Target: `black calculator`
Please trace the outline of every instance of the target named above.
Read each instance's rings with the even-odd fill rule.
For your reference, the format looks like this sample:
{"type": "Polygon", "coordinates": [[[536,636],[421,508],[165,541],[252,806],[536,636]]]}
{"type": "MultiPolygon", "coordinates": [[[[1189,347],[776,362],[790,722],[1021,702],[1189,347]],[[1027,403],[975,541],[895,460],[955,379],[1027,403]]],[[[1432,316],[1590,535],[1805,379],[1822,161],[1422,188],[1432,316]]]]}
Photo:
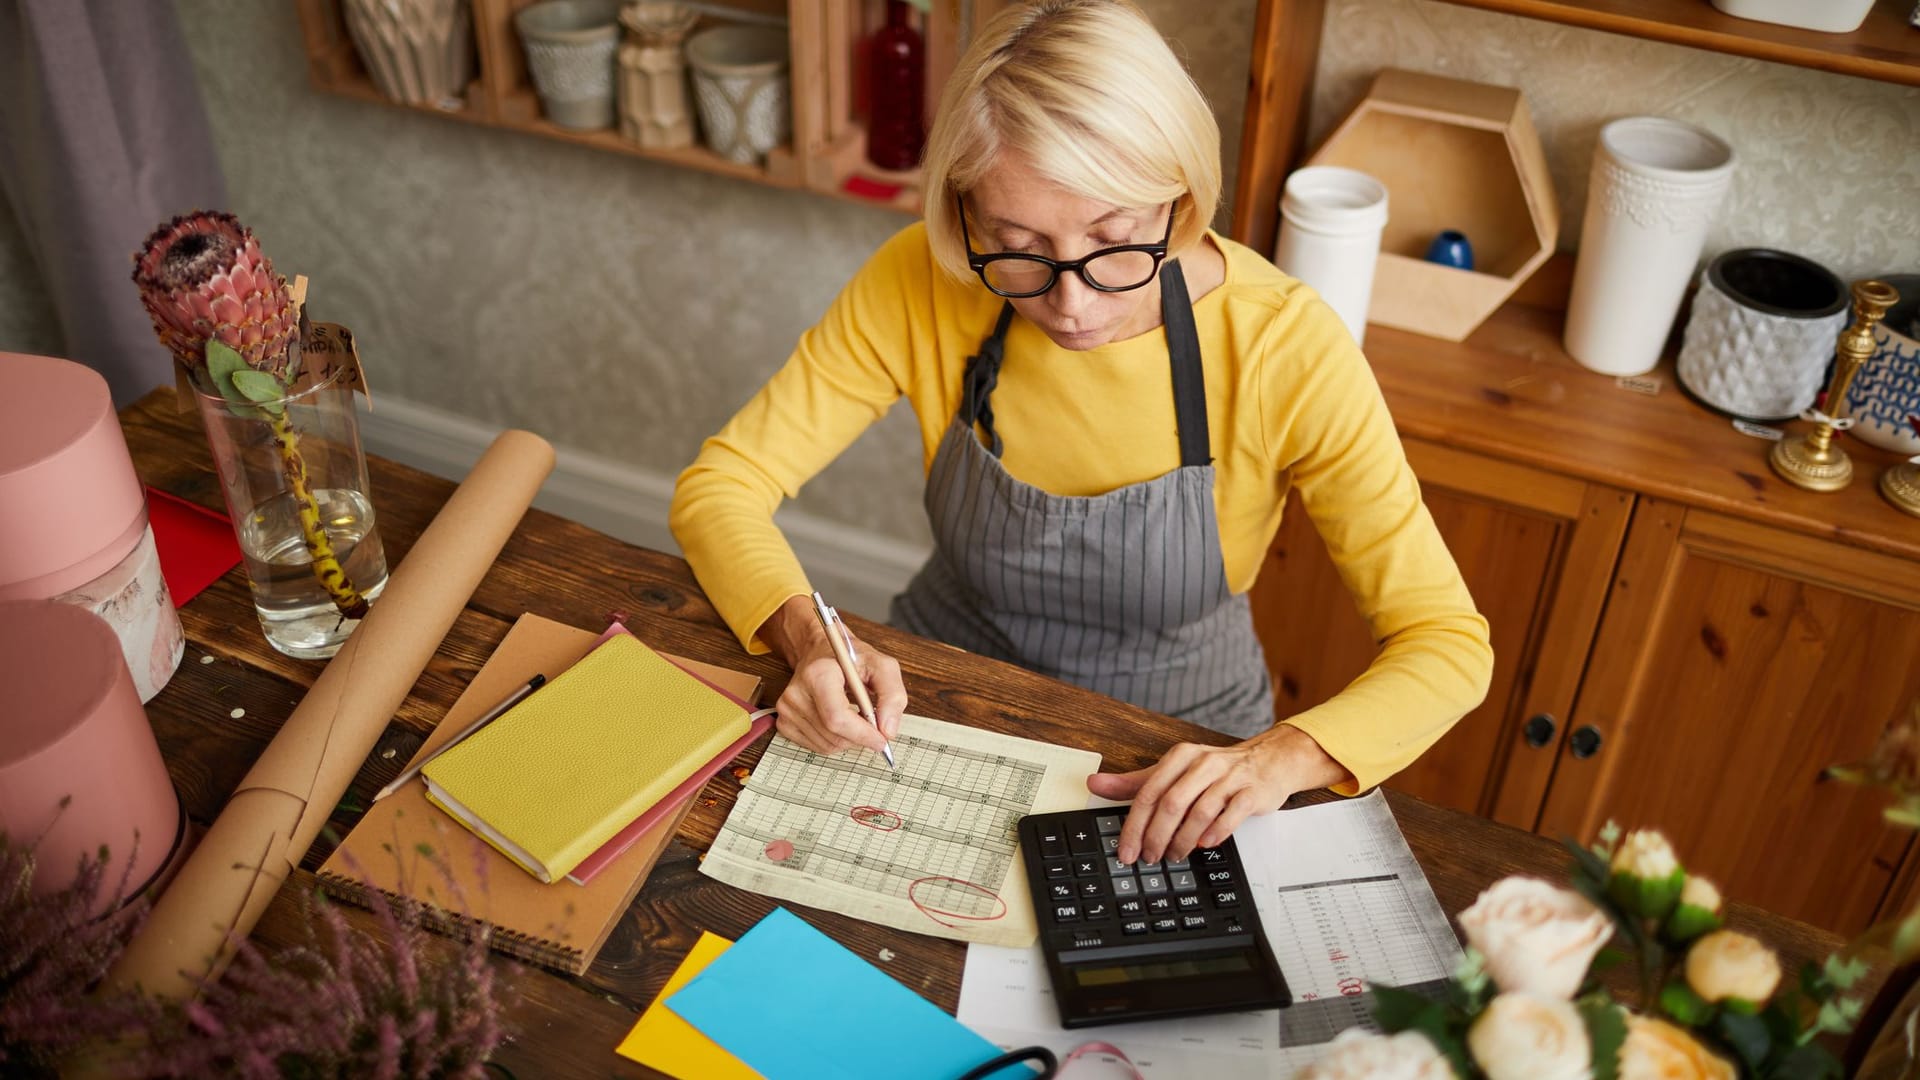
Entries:
{"type": "Polygon", "coordinates": [[[1186,860],[1124,864],[1115,855],[1127,806],[1030,815],[1020,821],[1020,840],[1036,910],[1039,934],[1064,1028],[1183,1015],[1284,1007],[1292,1000],[1260,923],[1234,840],[1192,851],[1186,860]]]}

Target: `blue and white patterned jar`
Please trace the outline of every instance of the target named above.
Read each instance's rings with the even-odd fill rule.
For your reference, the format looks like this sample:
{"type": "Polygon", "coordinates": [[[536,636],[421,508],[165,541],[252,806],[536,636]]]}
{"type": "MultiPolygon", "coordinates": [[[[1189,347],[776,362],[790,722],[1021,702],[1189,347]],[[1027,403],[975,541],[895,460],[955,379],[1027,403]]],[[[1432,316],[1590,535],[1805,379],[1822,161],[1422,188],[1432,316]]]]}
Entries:
{"type": "Polygon", "coordinates": [[[1854,377],[1847,394],[1847,414],[1856,419],[1850,434],[1871,445],[1908,455],[1920,454],[1920,434],[1914,429],[1912,417],[1920,416],[1920,341],[1912,334],[1920,329],[1914,321],[1920,309],[1920,275],[1894,275],[1881,278],[1900,292],[1900,299],[1874,329],[1875,352],[1854,377]]]}

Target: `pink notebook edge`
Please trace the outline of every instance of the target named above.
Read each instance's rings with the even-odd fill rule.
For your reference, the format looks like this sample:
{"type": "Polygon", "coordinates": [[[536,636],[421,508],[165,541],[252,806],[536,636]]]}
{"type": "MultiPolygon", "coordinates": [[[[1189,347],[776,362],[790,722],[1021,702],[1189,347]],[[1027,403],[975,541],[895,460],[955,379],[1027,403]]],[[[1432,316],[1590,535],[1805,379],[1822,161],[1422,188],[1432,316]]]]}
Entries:
{"type": "MultiPolygon", "coordinates": [[[[750,721],[749,730],[580,862],[564,878],[571,883],[584,886],[662,820],[671,815],[748,746],[772,727],[773,716],[767,715],[750,721]]],[[[750,713],[754,706],[663,653],[664,658],[750,713]]],[[[619,621],[615,621],[593,642],[595,648],[621,633],[636,636],[619,621]]]]}

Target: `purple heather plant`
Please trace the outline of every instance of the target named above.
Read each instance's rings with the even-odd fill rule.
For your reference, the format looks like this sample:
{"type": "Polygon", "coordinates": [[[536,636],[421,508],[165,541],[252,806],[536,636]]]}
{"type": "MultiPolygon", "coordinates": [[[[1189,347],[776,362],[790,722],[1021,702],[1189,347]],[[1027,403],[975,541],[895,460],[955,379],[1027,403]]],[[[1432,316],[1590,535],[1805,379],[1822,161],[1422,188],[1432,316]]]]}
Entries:
{"type": "MultiPolygon", "coordinates": [[[[91,998],[87,992],[107,971],[144,915],[145,903],[138,900],[108,917],[95,917],[95,904],[108,880],[109,854],[105,848],[80,859],[75,880],[63,889],[36,896],[32,887],[36,866],[35,845],[16,843],[0,831],[0,1076],[56,1077],[60,1059],[75,1048],[106,1039],[133,1028],[158,1010],[133,997],[91,998]]],[[[124,896],[132,863],[130,857],[112,896],[124,896]]]]}
{"type": "Polygon", "coordinates": [[[468,931],[452,942],[429,934],[416,907],[396,909],[377,889],[366,891],[377,933],[357,931],[339,907],[317,892],[303,898],[304,942],[269,955],[245,941],[225,975],[196,999],[166,1013],[138,1057],[136,1075],[158,1078],[194,1078],[215,1075],[245,1078],[479,1078],[503,1036],[499,1021],[504,989],[496,980],[485,930],[468,931]],[[442,953],[435,964],[421,962],[431,949],[442,953]]]}

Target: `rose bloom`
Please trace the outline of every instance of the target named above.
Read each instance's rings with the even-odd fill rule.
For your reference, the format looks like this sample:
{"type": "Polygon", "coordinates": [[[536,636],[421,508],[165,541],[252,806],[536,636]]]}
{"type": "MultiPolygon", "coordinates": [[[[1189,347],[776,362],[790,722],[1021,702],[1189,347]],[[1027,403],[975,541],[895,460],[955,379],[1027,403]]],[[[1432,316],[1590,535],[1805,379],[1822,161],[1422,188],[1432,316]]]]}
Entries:
{"type": "Polygon", "coordinates": [[[1583,1020],[1570,1001],[1536,994],[1511,992],[1497,995],[1474,1021],[1466,1040],[1471,1055],[1490,1080],[1588,1080],[1591,1074],[1592,1045],[1583,1020]]]}
{"type": "Polygon", "coordinates": [[[1733,931],[1721,930],[1705,935],[1692,945],[1686,956],[1685,971],[1687,984],[1707,1002],[1717,1002],[1732,998],[1760,1005],[1768,1000],[1779,984],[1782,974],[1780,963],[1773,951],[1753,937],[1733,931]]]}
{"type": "Polygon", "coordinates": [[[1718,913],[1722,902],[1721,894],[1715,885],[1708,879],[1690,874],[1685,879],[1679,900],[1680,903],[1697,907],[1710,913],[1718,913]]]}
{"type": "Polygon", "coordinates": [[[1612,935],[1612,926],[1606,915],[1579,893],[1530,878],[1509,877],[1495,883],[1457,918],[1471,946],[1486,957],[1487,970],[1501,991],[1533,993],[1564,1000],[1571,998],[1581,985],[1593,957],[1612,935]]]}
{"type": "Polygon", "coordinates": [[[1628,1032],[1619,1054],[1618,1080],[1735,1080],[1737,1074],[1733,1064],[1711,1054],[1684,1029],[1660,1020],[1631,1013],[1628,1017],[1628,1032]]]}
{"type": "Polygon", "coordinates": [[[1446,1059],[1426,1036],[1414,1031],[1405,1031],[1390,1036],[1370,1034],[1358,1029],[1348,1029],[1337,1036],[1321,1059],[1295,1074],[1294,1080],[1454,1080],[1452,1069],[1446,1059]]]}
{"type": "Polygon", "coordinates": [[[1651,881],[1667,878],[1681,867],[1667,839],[1657,830],[1637,830],[1628,834],[1613,855],[1610,866],[1612,871],[1651,881]]]}

